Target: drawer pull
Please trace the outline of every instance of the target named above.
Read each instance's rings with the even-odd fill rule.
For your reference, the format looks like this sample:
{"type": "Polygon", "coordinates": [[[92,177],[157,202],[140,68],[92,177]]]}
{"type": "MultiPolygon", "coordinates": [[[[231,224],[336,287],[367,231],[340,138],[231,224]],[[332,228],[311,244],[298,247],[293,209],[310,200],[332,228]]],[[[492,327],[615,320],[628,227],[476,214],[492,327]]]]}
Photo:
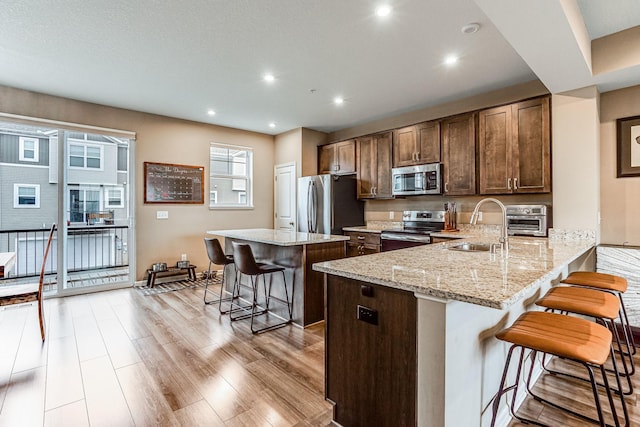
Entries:
{"type": "Polygon", "coordinates": [[[361,285],[361,295],[367,297],[373,297],[373,287],[371,286],[365,285],[361,285]]]}

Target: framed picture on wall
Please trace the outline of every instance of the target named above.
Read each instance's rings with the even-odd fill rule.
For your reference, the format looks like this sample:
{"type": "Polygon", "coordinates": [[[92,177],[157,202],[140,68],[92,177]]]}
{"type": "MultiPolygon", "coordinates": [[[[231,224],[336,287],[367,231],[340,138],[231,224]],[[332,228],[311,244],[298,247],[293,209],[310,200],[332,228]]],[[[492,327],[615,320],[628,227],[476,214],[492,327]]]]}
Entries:
{"type": "Polygon", "coordinates": [[[204,204],[204,166],[197,166],[144,162],[144,203],[179,203],[204,204]]]}
{"type": "Polygon", "coordinates": [[[617,177],[629,177],[640,176],[640,116],[622,118],[617,120],[617,177]]]}

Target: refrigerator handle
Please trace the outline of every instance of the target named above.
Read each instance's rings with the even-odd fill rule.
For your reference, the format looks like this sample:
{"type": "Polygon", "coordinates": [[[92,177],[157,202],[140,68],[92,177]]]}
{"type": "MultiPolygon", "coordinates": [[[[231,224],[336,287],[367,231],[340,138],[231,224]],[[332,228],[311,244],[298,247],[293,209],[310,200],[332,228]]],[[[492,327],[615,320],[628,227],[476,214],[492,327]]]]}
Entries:
{"type": "Polygon", "coordinates": [[[312,188],[313,182],[310,180],[308,184],[307,199],[307,231],[312,233],[311,217],[311,213],[312,205],[311,207],[312,188]]]}
{"type": "Polygon", "coordinates": [[[312,233],[316,233],[317,231],[317,189],[315,183],[312,183],[311,194],[312,199],[311,203],[312,207],[311,211],[311,225],[310,229],[312,233]]]}

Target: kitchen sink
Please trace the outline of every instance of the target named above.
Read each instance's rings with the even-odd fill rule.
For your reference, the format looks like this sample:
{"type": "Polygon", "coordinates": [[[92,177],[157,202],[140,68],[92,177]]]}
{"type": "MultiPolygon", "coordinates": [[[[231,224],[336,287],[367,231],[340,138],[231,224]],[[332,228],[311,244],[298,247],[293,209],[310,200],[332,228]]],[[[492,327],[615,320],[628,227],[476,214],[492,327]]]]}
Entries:
{"type": "Polygon", "coordinates": [[[448,247],[449,250],[469,252],[475,252],[492,251],[492,247],[495,252],[495,245],[486,243],[462,243],[448,247]]]}

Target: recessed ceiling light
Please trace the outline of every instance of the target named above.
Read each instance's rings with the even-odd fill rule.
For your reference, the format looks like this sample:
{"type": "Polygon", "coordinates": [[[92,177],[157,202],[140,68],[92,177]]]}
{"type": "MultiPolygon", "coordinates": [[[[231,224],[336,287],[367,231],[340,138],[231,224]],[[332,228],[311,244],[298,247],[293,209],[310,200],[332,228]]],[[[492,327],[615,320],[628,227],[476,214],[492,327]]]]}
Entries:
{"type": "Polygon", "coordinates": [[[465,34],[472,34],[477,32],[480,28],[480,24],[476,23],[471,23],[466,25],[461,28],[461,32],[465,34]]]}
{"type": "Polygon", "coordinates": [[[338,97],[334,98],[334,104],[338,105],[342,105],[344,103],[344,99],[341,97],[338,97]]]}
{"type": "Polygon", "coordinates": [[[454,55],[450,55],[445,58],[445,64],[449,65],[453,65],[454,64],[458,61],[458,57],[454,55]]]}
{"type": "Polygon", "coordinates": [[[391,11],[391,7],[388,5],[380,5],[376,10],[376,15],[380,17],[385,17],[389,15],[391,11]]]}
{"type": "Polygon", "coordinates": [[[213,116],[217,113],[215,111],[210,109],[210,110],[207,111],[207,113],[209,116],[213,116]]]}
{"type": "Polygon", "coordinates": [[[273,82],[275,80],[275,76],[271,74],[265,74],[264,76],[264,80],[267,82],[273,82]]]}
{"type": "Polygon", "coordinates": [[[275,128],[276,126],[277,125],[273,122],[271,122],[270,124],[269,122],[269,127],[271,128],[275,128]]]}

